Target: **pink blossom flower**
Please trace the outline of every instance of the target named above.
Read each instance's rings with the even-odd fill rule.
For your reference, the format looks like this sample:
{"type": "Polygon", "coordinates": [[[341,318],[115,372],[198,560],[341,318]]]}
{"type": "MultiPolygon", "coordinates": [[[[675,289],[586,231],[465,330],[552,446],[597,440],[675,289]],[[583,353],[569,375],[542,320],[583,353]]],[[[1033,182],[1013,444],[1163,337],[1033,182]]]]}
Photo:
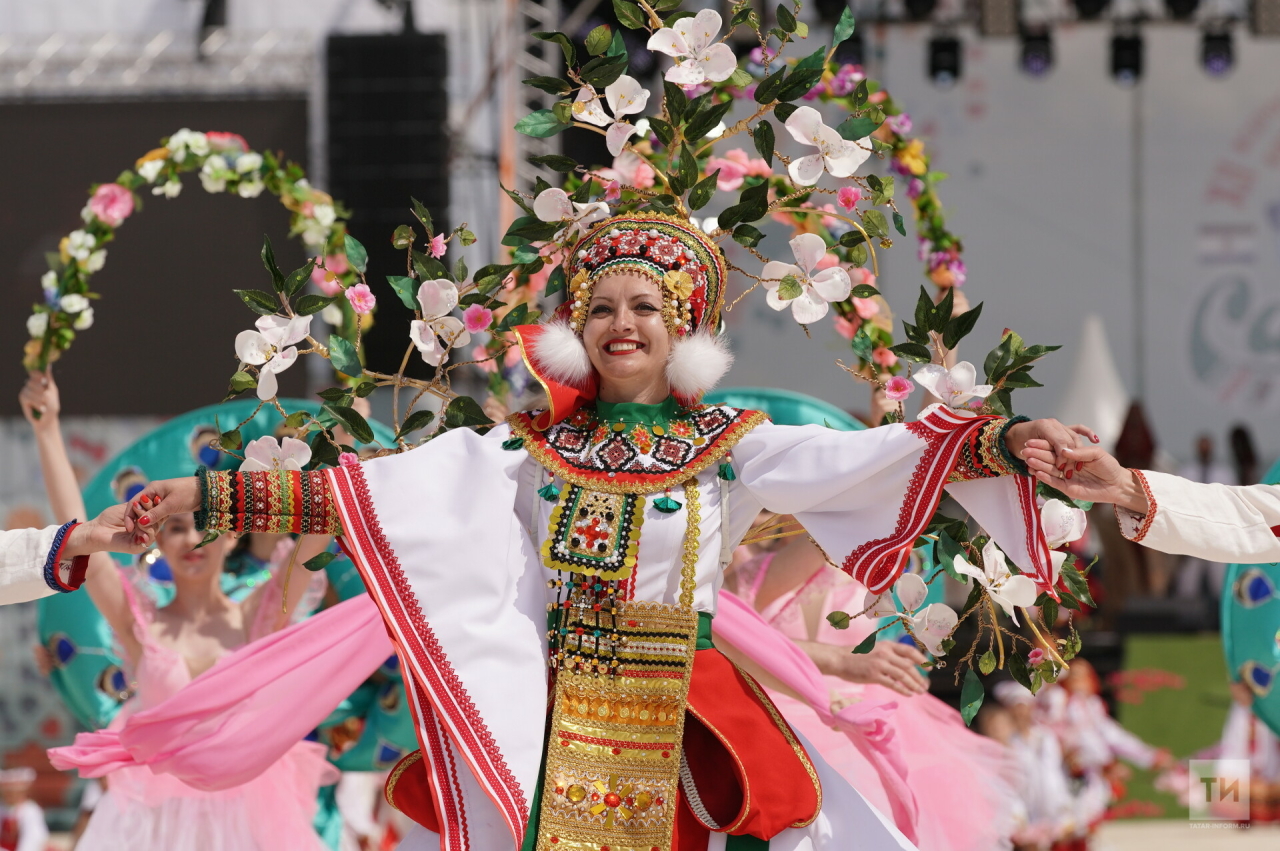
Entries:
{"type": "MultiPolygon", "coordinates": [[[[821,221],[822,225],[830,231],[842,224],[841,220],[831,216],[822,216],[821,221]]],[[[836,207],[832,204],[828,203],[823,205],[820,209],[830,213],[836,213],[836,207]]]]}
{"type": "Polygon", "coordinates": [[[837,193],[837,200],[840,206],[847,211],[853,211],[858,203],[861,199],[861,191],[859,187],[853,186],[846,186],[839,189],[837,193]]]}
{"type": "Polygon", "coordinates": [[[111,227],[117,227],[134,211],[134,197],[131,191],[116,183],[105,183],[98,186],[89,202],[89,208],[98,219],[111,227]]]}
{"type": "Polygon", "coordinates": [[[887,398],[892,401],[897,402],[905,400],[912,394],[914,387],[910,381],[902,376],[894,376],[889,378],[885,385],[885,393],[887,398]]]}
{"type": "Polygon", "coordinates": [[[375,307],[376,299],[374,295],[366,284],[361,283],[348,288],[345,292],[345,296],[357,314],[365,315],[371,312],[375,307]]]}
{"type": "Polygon", "coordinates": [[[509,369],[513,368],[522,362],[523,358],[521,346],[513,345],[505,353],[503,362],[503,366],[509,369]]]}
{"type": "Polygon", "coordinates": [[[828,252],[816,264],[815,269],[820,270],[835,267],[840,265],[840,258],[834,253],[828,252]]]}
{"type": "Polygon", "coordinates": [[[884,102],[888,96],[886,91],[882,90],[871,93],[868,98],[868,103],[875,105],[884,102]]]}
{"type": "Polygon", "coordinates": [[[431,239],[429,246],[429,252],[433,258],[438,259],[446,254],[445,238],[443,234],[438,234],[431,239]]]}
{"type": "MultiPolygon", "coordinates": [[[[337,275],[344,273],[350,268],[345,255],[330,255],[322,259],[326,268],[322,268],[318,264],[311,273],[311,280],[324,295],[331,297],[338,294],[342,289],[342,283],[338,280],[337,275]]],[[[322,258],[317,258],[318,263],[322,258]]]]}
{"type": "Polygon", "coordinates": [[[852,340],[856,335],[861,323],[856,323],[842,316],[837,315],[833,318],[835,329],[842,337],[852,340]]]}
{"type": "Polygon", "coordinates": [[[913,200],[917,199],[924,192],[924,182],[918,178],[912,177],[909,182],[907,189],[909,198],[913,200]]]}
{"type": "Polygon", "coordinates": [[[225,151],[237,151],[242,153],[250,150],[248,143],[240,134],[218,131],[211,131],[206,133],[206,138],[211,150],[216,152],[225,151]]]}
{"type": "Polygon", "coordinates": [[[643,189],[652,187],[656,179],[654,170],[642,157],[630,150],[625,150],[613,160],[612,169],[618,179],[624,184],[643,189]]]}
{"type": "Polygon", "coordinates": [[[711,157],[707,164],[707,174],[713,173],[719,170],[717,181],[717,188],[723,191],[734,191],[740,188],[744,182],[746,174],[746,168],[744,164],[735,161],[727,157],[711,157]]]}
{"type": "Polygon", "coordinates": [[[892,131],[900,135],[904,135],[908,133],[912,130],[913,124],[910,115],[904,112],[898,115],[887,117],[887,123],[892,131]]]}
{"type": "Polygon", "coordinates": [[[339,464],[343,467],[348,467],[358,465],[360,462],[359,456],[355,453],[347,452],[343,452],[339,454],[339,464]]]}
{"type": "Polygon", "coordinates": [[[463,311],[463,325],[470,334],[477,334],[487,329],[493,319],[493,311],[480,304],[472,304],[463,311]]]}
{"type": "Polygon", "coordinates": [[[485,345],[477,345],[472,352],[471,359],[478,362],[475,365],[485,372],[490,373],[495,373],[499,370],[495,359],[491,357],[485,345]]]}
{"type": "Polygon", "coordinates": [[[613,203],[619,201],[621,197],[621,185],[619,181],[615,180],[603,181],[605,191],[604,198],[607,203],[613,203]]]}
{"type": "MultiPolygon", "coordinates": [[[[856,267],[850,270],[851,279],[855,286],[862,284],[874,287],[876,284],[876,276],[869,270],[864,267],[856,267]]],[[[876,311],[878,313],[878,305],[876,311]]]]}
{"type": "Polygon", "coordinates": [[[1036,646],[1028,655],[1028,663],[1033,667],[1038,665],[1044,660],[1046,655],[1044,649],[1036,646]]]}
{"type": "Polygon", "coordinates": [[[888,368],[894,366],[898,360],[898,356],[886,347],[880,346],[874,349],[872,353],[872,360],[879,366],[883,368],[888,368]]]}
{"type": "Polygon", "coordinates": [[[874,299],[868,298],[860,298],[854,297],[852,301],[855,311],[861,320],[869,319],[879,314],[880,310],[880,306],[874,299]]]}

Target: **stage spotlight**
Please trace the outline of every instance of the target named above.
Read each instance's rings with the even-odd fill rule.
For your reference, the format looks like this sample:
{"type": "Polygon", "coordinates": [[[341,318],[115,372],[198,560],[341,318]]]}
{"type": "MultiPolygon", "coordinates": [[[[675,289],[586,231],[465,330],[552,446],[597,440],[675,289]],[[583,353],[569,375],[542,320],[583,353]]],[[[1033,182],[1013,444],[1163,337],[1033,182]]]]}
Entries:
{"type": "Polygon", "coordinates": [[[1009,37],[1017,34],[1019,25],[1019,12],[1017,0],[979,0],[979,32],[985,37],[1009,37]]]}
{"type": "Polygon", "coordinates": [[[905,8],[909,20],[916,21],[921,21],[928,20],[933,13],[937,5],[937,0],[905,0],[905,8]]]}
{"type": "Polygon", "coordinates": [[[1082,20],[1095,20],[1101,17],[1109,5],[1110,0],[1072,0],[1078,16],[1082,20]]]}
{"type": "Polygon", "coordinates": [[[1136,84],[1141,78],[1143,70],[1143,40],[1140,33],[1118,33],[1111,38],[1111,75],[1120,83],[1124,85],[1136,84]]]}
{"type": "Polygon", "coordinates": [[[1050,33],[1046,30],[1031,32],[1023,32],[1020,56],[1020,67],[1023,72],[1033,77],[1044,77],[1053,67],[1053,46],[1050,33]]]}
{"type": "Polygon", "coordinates": [[[953,35],[939,35],[930,40],[928,50],[928,74],[933,83],[940,87],[950,87],[960,79],[962,72],[962,42],[953,35]]]}
{"type": "Polygon", "coordinates": [[[1210,76],[1219,77],[1227,75],[1234,68],[1234,54],[1233,39],[1231,33],[1225,30],[1215,31],[1210,30],[1204,32],[1202,39],[1201,59],[1204,69],[1210,76]]]}
{"type": "Polygon", "coordinates": [[[1182,21],[1190,20],[1194,16],[1199,4],[1199,0],[1165,0],[1165,6],[1169,16],[1175,20],[1182,21]]]}

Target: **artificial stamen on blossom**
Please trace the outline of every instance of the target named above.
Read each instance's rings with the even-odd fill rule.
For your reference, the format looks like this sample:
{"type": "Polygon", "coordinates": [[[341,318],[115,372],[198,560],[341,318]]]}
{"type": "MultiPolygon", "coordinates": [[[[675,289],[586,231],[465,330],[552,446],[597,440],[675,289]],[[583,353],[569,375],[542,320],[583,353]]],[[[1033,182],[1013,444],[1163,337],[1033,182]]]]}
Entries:
{"type": "Polygon", "coordinates": [[[580,120],[593,125],[606,128],[606,144],[612,156],[616,157],[621,154],[628,139],[637,132],[637,127],[623,120],[624,116],[642,112],[647,104],[650,93],[633,78],[622,74],[616,81],[605,88],[604,96],[614,117],[607,115],[601,106],[595,88],[589,85],[584,86],[577,95],[573,108],[574,115],[580,120]]]}
{"type": "Polygon", "coordinates": [[[664,27],[653,33],[647,44],[648,49],[668,55],[675,60],[675,65],[666,71],[665,80],[683,86],[698,85],[708,81],[720,82],[729,78],[737,68],[737,61],[729,45],[715,41],[722,24],[721,16],[713,10],[704,9],[695,16],[680,19],[673,27],[664,27]]]}
{"type": "Polygon", "coordinates": [[[836,177],[850,177],[871,154],[871,144],[868,137],[853,143],[843,139],[837,131],[823,123],[819,112],[812,107],[803,106],[795,110],[785,123],[786,128],[798,143],[819,148],[819,153],[794,159],[787,168],[793,182],[801,186],[814,186],[825,171],[836,177]]]}
{"type": "Polygon", "coordinates": [[[852,287],[848,273],[841,267],[837,266],[819,270],[819,266],[827,252],[825,242],[817,234],[799,234],[789,242],[797,262],[796,266],[773,260],[766,264],[762,273],[761,280],[767,291],[766,300],[770,307],[779,311],[789,306],[797,323],[806,324],[819,320],[828,312],[829,302],[840,301],[849,297],[852,287]]]}
{"type": "Polygon", "coordinates": [[[580,203],[571,200],[563,189],[549,188],[540,193],[534,200],[533,209],[538,218],[545,222],[569,221],[568,226],[556,234],[553,238],[556,242],[583,237],[592,224],[609,216],[609,206],[603,202],[580,203]]]}

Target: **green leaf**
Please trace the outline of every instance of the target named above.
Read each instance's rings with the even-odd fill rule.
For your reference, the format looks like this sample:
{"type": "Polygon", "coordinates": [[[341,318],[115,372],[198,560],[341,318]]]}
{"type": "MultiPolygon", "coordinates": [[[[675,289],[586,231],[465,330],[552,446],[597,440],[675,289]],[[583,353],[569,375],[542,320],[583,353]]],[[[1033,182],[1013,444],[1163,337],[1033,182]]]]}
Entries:
{"type": "Polygon", "coordinates": [[[461,246],[468,247],[477,241],[475,234],[468,229],[462,228],[457,231],[458,238],[461,246]]]}
{"type": "Polygon", "coordinates": [[[331,441],[332,434],[327,430],[323,429],[316,432],[311,441],[312,463],[318,465],[337,466],[339,462],[338,451],[331,441]]]}
{"type": "Polygon", "coordinates": [[[409,415],[396,434],[396,439],[399,440],[411,433],[427,426],[434,420],[435,416],[434,412],[429,410],[418,410],[409,415]]]}
{"type": "Polygon", "coordinates": [[[568,81],[557,77],[547,76],[538,76],[522,80],[522,83],[550,94],[557,95],[567,94],[573,91],[573,85],[568,81]]]}
{"type": "Polygon", "coordinates": [[[1043,619],[1046,626],[1052,631],[1057,621],[1059,612],[1059,607],[1056,601],[1049,597],[1040,607],[1043,619]]]}
{"type": "Polygon", "coordinates": [[[716,171],[695,184],[689,195],[688,203],[691,210],[699,210],[707,204],[713,196],[715,191],[720,169],[716,171]]]}
{"type": "Polygon", "coordinates": [[[860,108],[867,103],[869,96],[869,90],[867,80],[863,79],[856,85],[853,95],[853,100],[855,108],[860,108]]]}
{"type": "Polygon", "coordinates": [[[237,393],[257,387],[257,380],[248,372],[241,370],[233,374],[230,381],[230,387],[237,393]]]}
{"type": "Polygon", "coordinates": [[[682,144],[680,149],[679,168],[680,185],[686,189],[693,186],[697,180],[698,172],[697,159],[687,144],[682,144]]]}
{"type": "Polygon", "coordinates": [[[676,123],[680,123],[683,119],[689,103],[688,99],[681,88],[673,83],[664,81],[663,85],[664,95],[664,102],[671,120],[676,123]]]}
{"type": "Polygon", "coordinates": [[[858,244],[849,250],[850,263],[858,267],[864,267],[869,258],[866,245],[858,244]]]}
{"type": "Polygon", "coordinates": [[[1062,566],[1061,573],[1071,591],[1078,600],[1086,605],[1096,608],[1096,604],[1090,594],[1087,580],[1076,567],[1073,559],[1068,559],[1066,563],[1062,566]]]}
{"type": "Polygon", "coordinates": [[[774,153],[775,139],[774,128],[768,120],[761,120],[753,131],[753,138],[756,150],[771,167],[774,153]]]}
{"type": "Polygon", "coordinates": [[[327,401],[337,401],[346,397],[349,391],[345,388],[337,387],[333,387],[318,392],[317,395],[321,398],[327,401]]]}
{"type": "Polygon", "coordinates": [[[842,234],[838,240],[838,244],[844,247],[852,248],[866,241],[866,238],[861,231],[854,229],[842,234]]]}
{"type": "Polygon", "coordinates": [[[298,411],[289,415],[284,422],[285,426],[289,428],[299,428],[307,421],[310,416],[308,412],[304,411],[298,411]]]}
{"type": "Polygon", "coordinates": [[[749,224],[741,224],[734,229],[732,235],[733,240],[746,247],[756,247],[764,237],[764,233],[757,228],[749,224]]]}
{"type": "Polygon", "coordinates": [[[785,64],[782,68],[766,77],[757,87],[754,97],[757,103],[766,104],[775,100],[777,91],[782,85],[787,69],[785,64]]]}
{"type": "Polygon", "coordinates": [[[355,347],[343,337],[336,335],[331,335],[329,339],[329,351],[331,364],[336,371],[351,377],[359,377],[363,371],[355,347]]]}
{"type": "Polygon", "coordinates": [[[494,330],[499,333],[508,331],[522,324],[528,324],[530,317],[530,312],[529,307],[525,302],[517,305],[505,314],[494,330]]]}
{"type": "Polygon", "coordinates": [[[716,127],[733,106],[732,100],[727,102],[713,105],[697,114],[688,121],[685,132],[685,138],[690,142],[695,142],[700,140],[716,127]]]}
{"type": "Polygon", "coordinates": [[[863,225],[869,235],[873,237],[883,237],[888,236],[888,223],[886,218],[882,212],[878,210],[872,209],[864,212],[862,217],[863,225]]]}
{"type": "Polygon", "coordinates": [[[855,354],[864,361],[870,361],[875,347],[874,343],[863,327],[859,327],[851,342],[851,346],[855,354]]]}
{"type": "Polygon", "coordinates": [[[776,100],[787,102],[797,99],[808,93],[822,79],[823,71],[822,67],[800,69],[802,65],[798,64],[783,84],[779,88],[776,94],[776,100]]]}
{"type": "Polygon", "coordinates": [[[877,633],[873,633],[857,645],[852,652],[854,654],[865,654],[870,652],[875,647],[877,640],[877,633]]]}
{"type": "Polygon", "coordinates": [[[578,165],[577,161],[567,156],[555,155],[550,155],[532,156],[528,158],[528,162],[545,166],[557,172],[566,174],[574,172],[578,165]]]}
{"type": "Polygon", "coordinates": [[[238,429],[233,429],[220,434],[219,440],[222,448],[230,450],[237,450],[241,448],[243,444],[241,433],[238,429]]]}
{"type": "Polygon", "coordinates": [[[934,559],[954,580],[962,582],[966,581],[966,577],[955,570],[954,561],[956,556],[965,557],[965,551],[955,537],[948,532],[940,530],[937,535],[937,539],[934,546],[934,559]]]}
{"type": "Polygon", "coordinates": [[[418,283],[415,279],[407,276],[387,276],[386,279],[404,305],[414,312],[420,308],[416,298],[418,283]]]}
{"type": "Polygon", "coordinates": [[[571,41],[565,34],[558,32],[537,32],[532,35],[539,40],[555,42],[561,46],[565,59],[566,63],[571,66],[576,63],[576,51],[571,41]]]}
{"type": "Polygon", "coordinates": [[[315,260],[311,259],[302,267],[291,272],[286,278],[284,284],[284,291],[289,297],[293,296],[303,288],[310,279],[312,272],[315,267],[315,260]]]}
{"type": "Polygon", "coordinates": [[[416,238],[416,234],[410,225],[400,225],[395,230],[393,234],[392,241],[393,247],[403,250],[409,248],[413,243],[416,238]]]}
{"type": "Polygon", "coordinates": [[[780,103],[775,107],[774,114],[778,119],[784,122],[789,119],[794,112],[798,109],[794,104],[788,103],[780,103]]]}
{"type": "Polygon", "coordinates": [[[522,134],[537,138],[545,138],[553,136],[568,128],[572,124],[561,122],[550,109],[540,109],[523,117],[515,124],[514,129],[522,134]]]}
{"type": "Polygon", "coordinates": [[[851,617],[847,612],[839,611],[834,611],[826,614],[826,619],[832,627],[839,630],[843,630],[848,628],[851,622],[851,617]]]}
{"type": "Polygon", "coordinates": [[[729,85],[739,88],[745,88],[750,85],[753,79],[749,72],[743,69],[739,68],[733,71],[727,81],[729,85]]]}
{"type": "Polygon", "coordinates": [[[208,532],[200,542],[193,549],[199,550],[205,546],[214,542],[221,536],[222,532],[208,532]]]}
{"type": "Polygon", "coordinates": [[[995,668],[996,664],[996,659],[992,651],[988,650],[979,658],[979,669],[983,675],[990,675],[995,668]]]}
{"type": "Polygon", "coordinates": [[[270,295],[260,290],[233,290],[251,310],[263,316],[274,315],[280,308],[280,304],[270,295]]]}
{"type": "Polygon", "coordinates": [[[480,406],[474,399],[468,396],[459,396],[450,401],[446,407],[443,415],[444,429],[493,425],[493,421],[489,419],[480,406]]]}
{"type": "Polygon", "coordinates": [[[662,119],[655,117],[650,117],[650,129],[664,146],[670,146],[674,138],[675,132],[671,125],[662,119]]]}
{"type": "Polygon", "coordinates": [[[311,558],[304,562],[303,567],[310,572],[317,572],[324,569],[337,557],[335,553],[324,551],[311,558]]]}
{"type": "Polygon", "coordinates": [[[297,299],[294,305],[295,313],[302,316],[308,316],[318,313],[330,304],[334,303],[343,296],[337,295],[330,297],[317,294],[306,294],[297,299]]]}
{"type": "Polygon", "coordinates": [[[718,225],[724,229],[730,229],[742,222],[753,222],[763,218],[767,211],[768,203],[768,190],[770,184],[766,181],[753,186],[745,188],[739,196],[739,203],[728,208],[721,213],[718,218],[718,225]]]}
{"type": "Polygon", "coordinates": [[[803,39],[807,38],[809,33],[809,28],[808,24],[802,21],[798,21],[796,26],[795,35],[800,38],[803,39]]]}
{"type": "Polygon", "coordinates": [[[594,58],[581,67],[579,73],[583,81],[590,85],[602,88],[612,84],[626,71],[629,63],[629,58],[624,54],[619,56],[615,55],[607,55],[594,58]]]}
{"type": "Polygon", "coordinates": [[[855,21],[852,9],[847,6],[843,9],[841,16],[834,29],[833,42],[833,47],[842,43],[850,37],[855,31],[855,21]]]}
{"type": "Polygon", "coordinates": [[[629,29],[639,29],[645,26],[647,17],[643,10],[636,4],[627,0],[613,0],[613,9],[620,24],[629,29]]]}
{"type": "Polygon", "coordinates": [[[857,298],[871,298],[880,294],[879,290],[873,286],[868,284],[860,284],[853,287],[849,296],[857,298]]]}
{"type": "Polygon", "coordinates": [[[737,11],[730,20],[730,28],[732,29],[745,23],[751,18],[753,11],[749,6],[744,6],[737,11]]]}
{"type": "Polygon", "coordinates": [[[890,351],[909,360],[920,363],[929,363],[933,359],[929,349],[925,346],[918,343],[910,342],[905,342],[890,347],[890,351]]]}
{"type": "Polygon", "coordinates": [[[1045,386],[1029,375],[1028,368],[1012,371],[1005,375],[1003,380],[1005,388],[1017,388],[1040,387],[1045,386]]]}
{"type": "Polygon", "coordinates": [[[776,19],[780,28],[787,33],[795,33],[797,22],[792,12],[783,5],[779,4],[776,10],[776,19]]]}
{"type": "Polygon", "coordinates": [[[525,214],[532,216],[534,215],[533,211],[526,199],[518,193],[506,188],[500,184],[503,191],[513,202],[523,210],[525,214]]]}
{"type": "Polygon", "coordinates": [[[412,251],[412,260],[415,272],[421,280],[432,280],[449,279],[448,269],[438,260],[418,251],[412,251]]]}
{"type": "Polygon", "coordinates": [[[264,242],[261,251],[262,262],[271,275],[273,286],[276,292],[281,292],[284,288],[284,277],[277,265],[272,246],[269,237],[264,235],[264,242]]]}
{"type": "Polygon", "coordinates": [[[411,209],[413,213],[419,220],[425,229],[429,239],[433,234],[433,222],[431,214],[425,206],[415,198],[410,195],[411,209]]]}
{"type": "Polygon", "coordinates": [[[977,674],[971,668],[966,671],[961,693],[961,714],[966,726],[970,725],[981,707],[985,696],[985,690],[977,674]]]}
{"type": "Polygon", "coordinates": [[[826,64],[826,47],[820,47],[812,53],[798,61],[795,66],[795,70],[800,71],[825,70],[826,64]]]}
{"type": "Polygon", "coordinates": [[[513,247],[530,242],[549,240],[563,225],[558,222],[543,222],[535,216],[526,216],[519,218],[512,222],[502,240],[502,244],[513,247]]]}
{"type": "Polygon", "coordinates": [[[944,331],[944,346],[949,349],[954,349],[959,341],[971,332],[981,314],[983,304],[979,303],[976,307],[949,320],[944,331]]]}
{"type": "Polygon", "coordinates": [[[356,397],[365,398],[372,394],[377,389],[377,385],[372,382],[373,381],[364,380],[355,388],[354,393],[356,397]]]}
{"type": "Polygon", "coordinates": [[[548,279],[544,292],[544,296],[548,296],[553,295],[563,290],[566,285],[566,278],[562,265],[557,265],[552,271],[548,279]]]}
{"type": "Polygon", "coordinates": [[[593,56],[598,56],[604,53],[612,40],[612,30],[607,24],[603,24],[590,31],[585,40],[585,46],[588,53],[593,56]]]}
{"type": "Polygon", "coordinates": [[[1007,657],[1007,663],[1008,670],[1015,681],[1034,693],[1036,689],[1033,685],[1031,671],[1027,665],[1025,658],[1020,653],[1014,652],[1007,657]]]}
{"type": "Polygon", "coordinates": [[[511,259],[515,264],[522,265],[532,263],[540,257],[539,250],[531,244],[527,244],[518,246],[511,259]]]}
{"type": "Polygon", "coordinates": [[[788,274],[782,278],[777,290],[778,298],[784,301],[789,301],[798,297],[803,294],[803,287],[798,278],[794,275],[788,274]]]}
{"type": "Polygon", "coordinates": [[[901,213],[894,211],[892,217],[895,230],[902,236],[906,236],[905,226],[903,217],[901,213]]]}
{"type": "Polygon", "coordinates": [[[465,281],[467,278],[468,270],[464,258],[460,256],[456,261],[453,272],[456,281],[465,281]]]}
{"type": "Polygon", "coordinates": [[[354,268],[362,274],[366,271],[368,259],[367,251],[361,243],[349,233],[344,234],[344,250],[350,264],[354,268]]]}
{"type": "Polygon", "coordinates": [[[346,427],[347,432],[360,443],[371,443],[374,439],[373,431],[363,416],[351,407],[327,404],[323,407],[333,416],[346,427]]]}

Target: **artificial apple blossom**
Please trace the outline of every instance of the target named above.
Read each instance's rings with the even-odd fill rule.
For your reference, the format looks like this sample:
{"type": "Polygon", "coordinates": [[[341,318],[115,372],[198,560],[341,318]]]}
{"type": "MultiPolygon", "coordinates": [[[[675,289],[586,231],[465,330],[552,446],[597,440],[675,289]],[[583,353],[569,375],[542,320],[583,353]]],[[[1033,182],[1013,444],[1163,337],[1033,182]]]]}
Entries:
{"type": "Polygon", "coordinates": [[[836,177],[850,177],[870,155],[872,147],[868,138],[853,142],[843,139],[837,131],[823,123],[819,112],[812,107],[804,106],[795,110],[785,123],[786,128],[798,143],[819,148],[818,153],[794,159],[787,168],[793,182],[802,186],[811,186],[817,183],[824,171],[836,177]]]}
{"type": "Polygon", "coordinates": [[[289,368],[296,361],[298,354],[295,344],[305,339],[310,333],[311,316],[284,317],[274,315],[260,317],[255,324],[257,330],[246,330],[237,335],[234,346],[240,362],[259,367],[257,394],[260,400],[266,401],[276,396],[278,389],[277,374],[289,368]]]}
{"type": "Polygon", "coordinates": [[[298,343],[306,339],[310,335],[311,316],[300,316],[286,317],[277,315],[261,316],[254,324],[257,329],[271,345],[281,348],[298,343]]]}
{"type": "Polygon", "coordinates": [[[47,313],[40,312],[32,314],[28,319],[26,325],[29,335],[33,338],[38,338],[43,337],[48,327],[49,317],[47,313]]]}
{"type": "Polygon", "coordinates": [[[100,249],[92,252],[83,264],[85,271],[91,274],[101,270],[104,266],[107,253],[105,249],[100,249]]]}
{"type": "Polygon", "coordinates": [[[986,591],[989,597],[1002,608],[1017,625],[1016,608],[1033,606],[1037,597],[1036,585],[1032,579],[1023,575],[1013,575],[1007,564],[1004,553],[992,542],[988,542],[982,552],[983,569],[980,570],[959,555],[955,556],[953,564],[956,571],[974,578],[986,591]]]}
{"type": "Polygon", "coordinates": [[[92,326],[94,321],[94,311],[92,307],[87,307],[74,318],[73,327],[75,331],[82,331],[86,330],[92,326]]]}
{"type": "Polygon", "coordinates": [[[1070,506],[1057,499],[1048,499],[1040,509],[1041,523],[1049,548],[1054,549],[1077,540],[1083,536],[1087,527],[1086,513],[1081,509],[1070,506]]]}
{"type": "Polygon", "coordinates": [[[932,656],[939,657],[946,655],[945,649],[941,646],[943,641],[950,637],[958,622],[958,616],[954,610],[942,603],[935,603],[926,607],[911,618],[915,636],[932,656]]]}
{"type": "Polygon", "coordinates": [[[175,177],[161,185],[153,187],[152,194],[170,199],[177,197],[181,193],[182,187],[182,183],[175,177]]]}
{"type": "Polygon", "coordinates": [[[885,382],[885,395],[891,401],[898,402],[903,401],[909,397],[913,391],[914,387],[909,380],[902,376],[892,376],[885,382]]]}
{"type": "Polygon", "coordinates": [[[62,297],[59,305],[62,310],[70,314],[74,314],[79,313],[89,307],[89,301],[85,296],[78,294],[69,294],[62,297]]]}
{"type": "Polygon", "coordinates": [[[200,171],[200,179],[205,190],[210,193],[219,193],[225,191],[227,179],[232,173],[226,160],[221,156],[216,154],[207,158],[200,171]]]}
{"type": "Polygon", "coordinates": [[[840,188],[837,193],[837,203],[848,212],[854,210],[857,204],[861,199],[861,192],[860,188],[853,186],[846,186],[840,188]]]}
{"type": "Polygon", "coordinates": [[[830,302],[843,300],[849,296],[852,286],[848,273],[839,266],[819,270],[818,266],[826,254],[826,243],[816,234],[807,233],[796,236],[789,243],[796,260],[796,265],[773,261],[766,264],[761,277],[767,291],[766,300],[770,307],[780,311],[790,305],[795,320],[802,324],[813,323],[827,314],[830,302]],[[799,284],[800,292],[783,296],[780,292],[784,278],[790,278],[799,284]]]}
{"type": "Polygon", "coordinates": [[[258,178],[253,180],[243,180],[237,185],[236,190],[238,195],[243,198],[254,198],[261,194],[265,188],[265,184],[258,178]]]}
{"type": "Polygon", "coordinates": [[[66,247],[67,253],[76,260],[87,260],[96,245],[96,238],[85,230],[76,230],[71,232],[67,238],[66,247]]]}
{"type": "Polygon", "coordinates": [[[642,112],[647,104],[650,93],[633,78],[624,74],[604,89],[604,97],[612,113],[612,118],[601,108],[599,96],[594,87],[587,85],[580,89],[574,103],[573,112],[578,119],[596,126],[606,128],[606,145],[614,158],[621,154],[628,139],[637,132],[637,127],[623,120],[625,116],[642,112]]]}
{"type": "Polygon", "coordinates": [[[258,170],[263,165],[263,159],[261,155],[255,152],[250,152],[237,157],[235,161],[235,169],[237,173],[242,174],[258,170]]]}
{"type": "Polygon", "coordinates": [[[147,183],[153,183],[156,179],[163,168],[165,163],[165,159],[152,159],[144,162],[137,166],[137,172],[147,183]]]}
{"type": "Polygon", "coordinates": [[[928,364],[916,371],[913,377],[917,384],[941,400],[948,407],[954,410],[963,411],[967,410],[967,402],[971,399],[984,399],[993,392],[993,385],[976,385],[976,370],[972,363],[963,360],[950,369],[936,364],[928,364]]]}
{"type": "Polygon", "coordinates": [[[246,459],[239,467],[239,472],[254,472],[288,470],[299,471],[310,462],[312,453],[308,445],[302,440],[286,437],[279,441],[273,436],[264,436],[248,443],[244,450],[246,459]]]}
{"type": "Polygon", "coordinates": [[[437,234],[428,242],[428,250],[431,256],[435,259],[443,257],[446,252],[446,246],[444,234],[437,234]]]}
{"type": "Polygon", "coordinates": [[[549,188],[540,193],[534,200],[533,209],[538,218],[545,222],[569,221],[568,226],[556,234],[553,239],[558,242],[568,239],[575,239],[585,234],[593,223],[609,217],[609,206],[602,202],[579,203],[571,200],[563,189],[549,188]]]}
{"type": "Polygon", "coordinates": [[[331,303],[321,310],[319,315],[322,320],[331,326],[336,328],[342,326],[344,319],[344,315],[342,309],[335,304],[331,303]]]}
{"type": "Polygon", "coordinates": [[[472,304],[463,311],[463,323],[468,333],[477,334],[488,328],[493,318],[493,311],[480,304],[472,304]]]}
{"type": "Polygon", "coordinates": [[[456,285],[446,279],[423,281],[418,292],[418,301],[425,319],[410,322],[410,338],[425,362],[433,366],[438,366],[448,359],[449,349],[466,345],[472,337],[460,319],[448,315],[457,305],[459,297],[456,285]]]}
{"type": "Polygon", "coordinates": [[[894,588],[905,611],[912,612],[920,608],[928,594],[928,588],[921,576],[913,573],[904,573],[895,583],[894,588]]]}
{"type": "Polygon", "coordinates": [[[206,134],[198,131],[192,131],[187,128],[182,128],[171,136],[166,145],[170,152],[174,162],[179,163],[184,161],[188,152],[197,156],[203,156],[209,153],[210,148],[206,134]]]}
{"type": "Polygon", "coordinates": [[[737,68],[737,60],[729,45],[715,41],[722,24],[721,16],[713,10],[704,9],[695,16],[680,19],[673,27],[664,27],[653,33],[647,44],[648,50],[660,52],[673,58],[676,64],[665,73],[666,81],[685,86],[699,85],[708,81],[719,82],[728,79],[737,68]]]}
{"type": "Polygon", "coordinates": [[[376,305],[376,299],[369,287],[365,284],[361,283],[348,288],[344,293],[356,314],[365,315],[371,313],[376,305]]]}

